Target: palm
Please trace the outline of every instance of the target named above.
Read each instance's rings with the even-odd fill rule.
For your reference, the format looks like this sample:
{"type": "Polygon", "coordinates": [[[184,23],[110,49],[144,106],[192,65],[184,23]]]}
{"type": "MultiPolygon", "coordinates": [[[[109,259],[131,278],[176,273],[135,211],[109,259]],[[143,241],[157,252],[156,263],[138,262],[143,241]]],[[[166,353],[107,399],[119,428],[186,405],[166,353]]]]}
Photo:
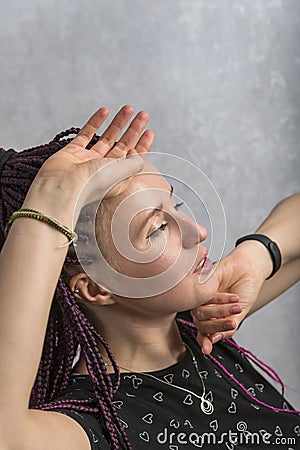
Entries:
{"type": "Polygon", "coordinates": [[[210,353],[212,350],[212,342],[215,342],[214,338],[228,338],[232,336],[242,321],[251,310],[256,300],[263,282],[263,279],[254,263],[245,254],[238,246],[232,253],[220,261],[216,269],[216,273],[219,280],[219,291],[210,302],[197,308],[193,313],[194,320],[198,330],[198,341],[201,346],[204,353],[210,353]],[[231,306],[239,306],[239,311],[232,313],[231,311],[231,306]],[[236,298],[232,300],[235,304],[229,302],[233,295],[236,298]]]}
{"type": "Polygon", "coordinates": [[[223,260],[220,263],[217,271],[220,282],[219,287],[219,292],[225,292],[235,294],[239,297],[241,305],[243,309],[238,318],[238,322],[240,323],[250,311],[258,295],[262,282],[260,280],[260,276],[250,260],[243,258],[242,259],[238,253],[232,253],[223,260]]]}
{"type": "Polygon", "coordinates": [[[98,129],[106,119],[109,113],[106,108],[101,108],[91,117],[78,134],[70,143],[48,159],[39,172],[39,177],[54,177],[59,180],[67,175],[72,178],[76,178],[79,191],[88,179],[101,168],[116,160],[125,160],[125,165],[105,178],[106,177],[99,177],[100,183],[99,187],[105,189],[119,181],[142,169],[141,158],[136,158],[135,161],[126,161],[125,157],[129,155],[137,155],[146,154],[151,148],[154,139],[154,135],[152,131],[143,131],[149,119],[147,112],[139,112],[124,132],[123,129],[127,125],[133,113],[132,107],[128,106],[124,106],[114,118],[97,142],[90,150],[85,149],[98,129]],[[121,135],[120,139],[116,143],[116,139],[121,135]]]}

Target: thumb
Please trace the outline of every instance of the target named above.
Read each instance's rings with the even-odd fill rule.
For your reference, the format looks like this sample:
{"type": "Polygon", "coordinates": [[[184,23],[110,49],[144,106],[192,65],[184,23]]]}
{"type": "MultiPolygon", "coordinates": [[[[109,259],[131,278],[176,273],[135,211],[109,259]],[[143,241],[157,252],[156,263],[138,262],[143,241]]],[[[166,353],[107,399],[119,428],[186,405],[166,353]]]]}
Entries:
{"type": "Polygon", "coordinates": [[[131,176],[138,173],[143,169],[144,161],[139,155],[135,153],[125,157],[115,159],[103,158],[90,160],[83,164],[88,165],[88,169],[90,174],[79,194],[76,207],[78,213],[85,206],[94,202],[102,200],[109,192],[109,197],[117,195],[125,190],[125,188],[118,187],[117,191],[113,192],[112,188],[119,183],[126,180],[131,176]]]}
{"type": "Polygon", "coordinates": [[[105,194],[105,198],[110,198],[118,195],[122,193],[127,187],[131,180],[130,177],[138,173],[143,169],[144,165],[144,160],[134,149],[124,158],[120,158],[112,162],[112,171],[109,167],[110,186],[109,191],[105,194]]]}
{"type": "Polygon", "coordinates": [[[200,333],[201,332],[198,332],[197,337],[197,341],[201,348],[202,353],[206,354],[210,354],[213,348],[212,342],[208,336],[200,333]]]}

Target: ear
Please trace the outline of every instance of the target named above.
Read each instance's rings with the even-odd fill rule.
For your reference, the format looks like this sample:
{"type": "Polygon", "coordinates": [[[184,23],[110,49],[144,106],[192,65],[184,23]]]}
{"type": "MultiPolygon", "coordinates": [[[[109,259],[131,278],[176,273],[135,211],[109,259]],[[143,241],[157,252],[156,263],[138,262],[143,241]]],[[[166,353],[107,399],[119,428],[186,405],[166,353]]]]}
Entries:
{"type": "Polygon", "coordinates": [[[76,274],[72,276],[69,282],[69,286],[75,297],[82,301],[87,302],[90,304],[98,305],[102,305],[102,306],[114,304],[115,300],[112,293],[103,287],[98,285],[92,280],[88,277],[86,273],[82,272],[76,274]]]}

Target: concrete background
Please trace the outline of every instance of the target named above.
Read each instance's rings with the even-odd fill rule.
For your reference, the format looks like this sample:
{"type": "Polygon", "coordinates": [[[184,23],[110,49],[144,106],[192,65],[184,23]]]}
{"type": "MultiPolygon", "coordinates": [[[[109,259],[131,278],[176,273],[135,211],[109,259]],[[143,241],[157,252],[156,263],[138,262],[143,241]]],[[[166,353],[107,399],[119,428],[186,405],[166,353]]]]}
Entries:
{"type": "MultiPolygon", "coordinates": [[[[300,2],[296,0],[138,0],[60,0],[2,0],[0,20],[0,58],[1,66],[0,113],[1,117],[0,142],[3,147],[21,149],[49,141],[57,132],[70,126],[80,126],[92,112],[104,104],[114,112],[123,104],[130,103],[137,109],[146,109],[152,117],[150,125],[157,133],[155,150],[182,156],[200,167],[215,185],[225,208],[228,228],[226,251],[231,249],[237,237],[253,231],[274,205],[284,197],[299,190],[300,88],[300,2]]],[[[294,287],[266,308],[249,319],[238,333],[239,341],[279,371],[288,387],[287,396],[296,407],[300,408],[299,312],[299,285],[294,287]]]]}

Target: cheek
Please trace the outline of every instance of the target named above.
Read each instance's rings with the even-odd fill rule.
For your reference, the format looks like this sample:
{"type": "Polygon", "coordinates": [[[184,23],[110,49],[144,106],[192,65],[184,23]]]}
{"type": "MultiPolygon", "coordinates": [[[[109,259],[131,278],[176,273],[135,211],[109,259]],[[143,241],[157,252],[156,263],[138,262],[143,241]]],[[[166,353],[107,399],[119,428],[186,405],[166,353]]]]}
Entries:
{"type": "Polygon", "coordinates": [[[142,263],[133,261],[128,259],[121,255],[116,251],[113,252],[110,259],[110,264],[117,270],[123,274],[130,277],[144,278],[153,277],[159,275],[163,273],[173,266],[176,261],[177,260],[181,250],[181,242],[175,240],[167,242],[167,247],[164,248],[162,252],[153,252],[154,255],[158,253],[161,256],[153,257],[153,261],[142,263]]]}
{"type": "Polygon", "coordinates": [[[218,287],[218,283],[216,275],[212,275],[205,283],[200,284],[199,282],[198,275],[190,274],[177,285],[167,293],[169,303],[173,305],[173,306],[177,312],[189,310],[196,308],[208,302],[214,296],[217,291],[218,287]]]}
{"type": "Polygon", "coordinates": [[[163,273],[169,269],[169,268],[174,266],[174,264],[178,258],[182,249],[181,245],[181,241],[176,239],[168,239],[164,248],[159,257],[156,258],[151,262],[144,264],[144,271],[146,271],[148,276],[155,276],[163,273]]]}
{"type": "Polygon", "coordinates": [[[146,271],[147,276],[155,276],[163,273],[167,270],[173,265],[176,260],[176,257],[172,254],[167,254],[165,253],[160,257],[155,260],[155,261],[145,264],[144,271],[145,273],[146,271]]]}
{"type": "Polygon", "coordinates": [[[110,236],[108,247],[110,248],[108,262],[115,270],[129,277],[146,278],[157,276],[164,273],[171,268],[175,269],[174,264],[177,268],[174,273],[175,278],[182,279],[181,268],[186,265],[186,260],[191,258],[187,258],[186,251],[182,247],[181,233],[173,223],[165,232],[149,241],[145,239],[140,239],[136,241],[131,240],[131,245],[138,254],[132,253],[128,250],[126,246],[123,247],[123,254],[119,253],[110,236]],[[177,277],[177,271],[180,272],[177,277]]]}
{"type": "Polygon", "coordinates": [[[176,260],[176,257],[174,253],[170,254],[164,254],[155,260],[151,262],[145,263],[138,263],[124,259],[120,265],[120,259],[118,262],[119,270],[125,275],[133,277],[144,278],[153,277],[162,274],[172,266],[176,260]]]}

